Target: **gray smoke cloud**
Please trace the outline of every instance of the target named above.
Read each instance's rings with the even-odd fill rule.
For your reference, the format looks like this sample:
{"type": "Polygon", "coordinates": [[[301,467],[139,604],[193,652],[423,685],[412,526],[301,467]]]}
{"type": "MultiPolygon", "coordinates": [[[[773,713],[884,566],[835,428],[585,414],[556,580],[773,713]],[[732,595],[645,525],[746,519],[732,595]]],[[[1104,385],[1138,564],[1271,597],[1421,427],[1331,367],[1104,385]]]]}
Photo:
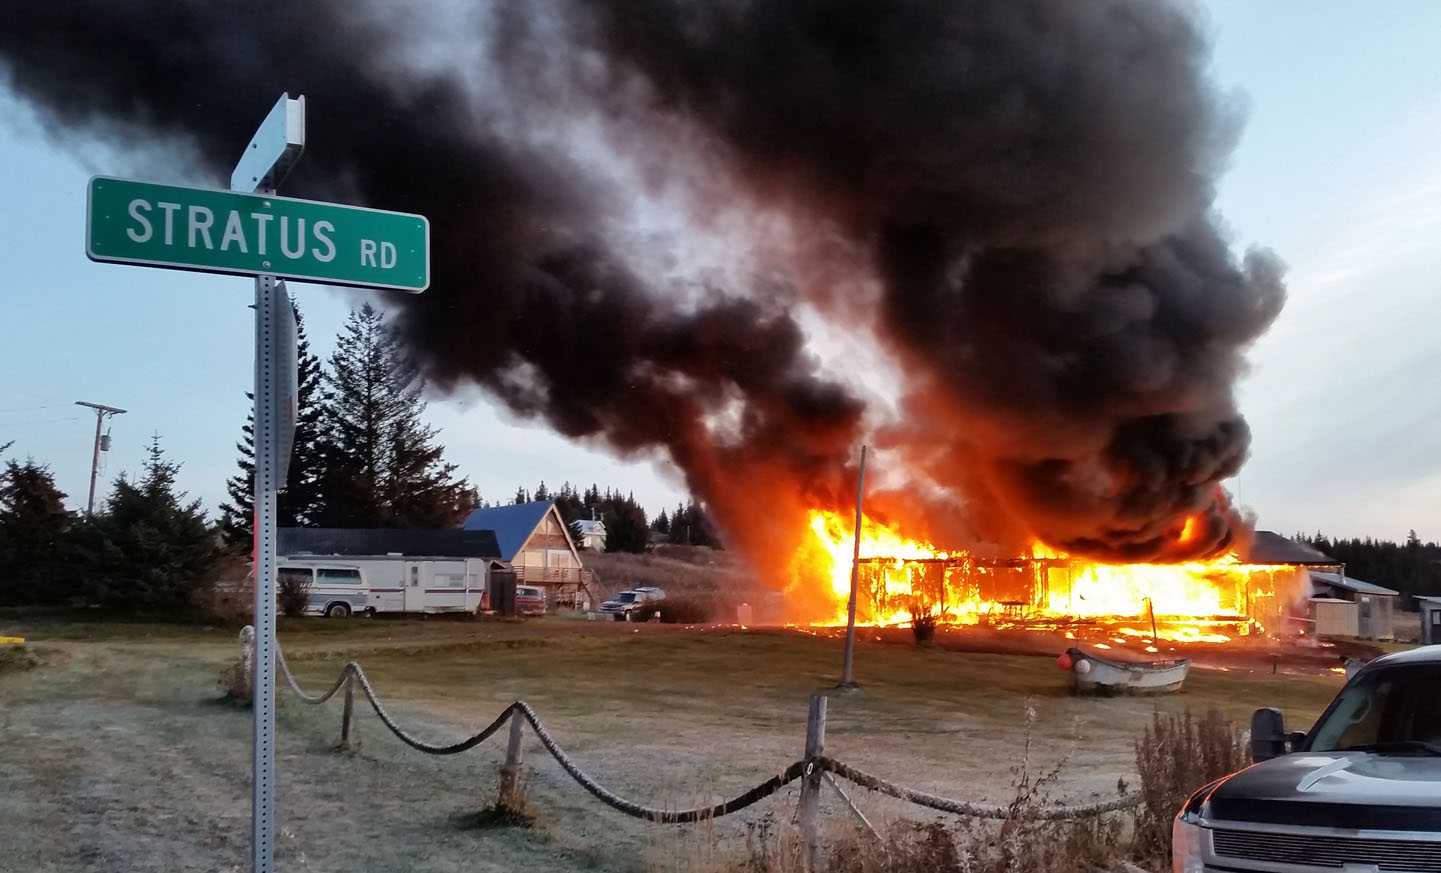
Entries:
{"type": "Polygon", "coordinates": [[[219,180],[280,90],[308,95],[310,143],[285,193],[426,213],[433,227],[433,289],[417,298],[396,299],[399,329],[435,384],[481,384],[511,407],[573,437],[600,440],[623,454],[663,453],[674,459],[738,544],[757,556],[786,555],[810,505],[843,503],[831,481],[868,425],[862,398],[825,374],[808,351],[790,296],[749,287],[713,288],[701,304],[637,268],[612,233],[624,186],[592,162],[525,129],[530,122],[588,118],[659,187],[693,187],[698,208],[720,192],[729,208],[778,211],[802,233],[821,235],[872,281],[830,284],[827,265],[798,256],[791,278],[824,316],[869,324],[905,372],[902,420],[886,423],[882,439],[927,486],[927,508],[961,505],[968,538],[1045,542],[1102,559],[1179,560],[1224,550],[1241,523],[1216,486],[1244,461],[1249,435],[1232,394],[1245,347],[1276,317],[1284,297],[1278,263],[1262,252],[1236,262],[1211,214],[1212,181],[1235,135],[1235,115],[1202,77],[1206,48],[1193,22],[1174,6],[1145,0],[949,2],[850,0],[499,3],[471,21],[473,40],[449,35],[443,45],[474,43],[500,88],[479,97],[476,64],[418,48],[423,21],[350,2],[56,4],[17,0],[0,31],[0,68],[11,89],[35,105],[61,144],[96,138],[138,150],[159,139],[187,142],[219,180]],[[1204,521],[1183,544],[1178,533],[1192,515],[1204,521]]]}

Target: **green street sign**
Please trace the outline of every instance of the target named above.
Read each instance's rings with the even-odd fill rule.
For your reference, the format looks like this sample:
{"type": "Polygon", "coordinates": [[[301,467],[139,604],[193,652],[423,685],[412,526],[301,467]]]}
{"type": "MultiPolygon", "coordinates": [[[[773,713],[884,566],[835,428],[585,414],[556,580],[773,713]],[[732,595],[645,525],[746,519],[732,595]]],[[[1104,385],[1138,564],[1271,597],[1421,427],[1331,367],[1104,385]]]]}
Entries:
{"type": "Polygon", "coordinates": [[[86,252],[90,260],[217,273],[272,276],[319,283],[420,292],[429,286],[429,221],[422,216],[274,196],[164,185],[97,176],[89,183],[86,252]]]}

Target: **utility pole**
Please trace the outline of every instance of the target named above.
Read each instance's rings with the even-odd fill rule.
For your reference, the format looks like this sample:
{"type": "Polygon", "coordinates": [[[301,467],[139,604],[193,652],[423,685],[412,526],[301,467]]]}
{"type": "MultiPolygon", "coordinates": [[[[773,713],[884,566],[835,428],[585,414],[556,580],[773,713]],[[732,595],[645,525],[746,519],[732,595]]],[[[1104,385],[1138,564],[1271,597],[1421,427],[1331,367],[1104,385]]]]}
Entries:
{"type": "MultiPolygon", "coordinates": [[[[82,401],[76,401],[76,405],[94,409],[97,415],[97,419],[86,513],[87,517],[92,516],[98,473],[100,452],[102,451],[102,430],[104,419],[108,416],[123,414],[128,410],[82,401]]],[[[105,449],[108,449],[108,440],[105,440],[105,449]]]]}
{"type": "Polygon", "coordinates": [[[847,629],[844,646],[842,679],[838,687],[845,689],[854,688],[853,660],[855,639],[855,622],[857,602],[858,574],[860,547],[862,531],[864,483],[867,447],[862,444],[859,469],[853,549],[853,557],[847,613],[847,629]]]}

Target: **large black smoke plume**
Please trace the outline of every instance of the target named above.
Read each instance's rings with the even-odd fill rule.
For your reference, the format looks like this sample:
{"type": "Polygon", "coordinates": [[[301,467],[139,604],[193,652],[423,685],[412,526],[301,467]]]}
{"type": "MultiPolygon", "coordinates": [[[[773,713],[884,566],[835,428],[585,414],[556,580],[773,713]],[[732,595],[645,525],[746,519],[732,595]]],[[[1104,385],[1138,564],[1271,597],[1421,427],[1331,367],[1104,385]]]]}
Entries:
{"type": "Polygon", "coordinates": [[[349,1],[234,4],[15,1],[0,28],[0,65],[11,88],[38,108],[59,142],[86,135],[141,149],[159,137],[187,143],[219,180],[280,90],[306,94],[311,112],[309,148],[286,192],[427,214],[433,231],[433,290],[401,305],[398,325],[432,378],[443,387],[479,382],[512,408],[574,437],[597,437],[624,454],[667,453],[743,547],[758,555],[782,555],[867,426],[907,465],[931,507],[954,505],[968,537],[1018,543],[1030,537],[1098,558],[1172,560],[1213,554],[1230,543],[1237,521],[1217,486],[1242,463],[1250,436],[1232,397],[1244,347],[1274,319],[1284,297],[1277,264],[1261,253],[1237,264],[1211,216],[1212,182],[1236,130],[1234,114],[1202,78],[1206,46],[1186,14],[1156,0],[748,0],[498,3],[473,19],[419,20],[349,1]],[[703,237],[709,210],[784,217],[784,241],[756,238],[756,248],[793,256],[782,279],[681,294],[637,260],[616,229],[639,191],[689,191],[679,208],[703,237]],[[800,301],[876,335],[904,372],[900,420],[870,420],[856,385],[842,387],[808,351],[794,310],[800,301]],[[603,160],[556,133],[577,120],[588,126],[603,160]]]}

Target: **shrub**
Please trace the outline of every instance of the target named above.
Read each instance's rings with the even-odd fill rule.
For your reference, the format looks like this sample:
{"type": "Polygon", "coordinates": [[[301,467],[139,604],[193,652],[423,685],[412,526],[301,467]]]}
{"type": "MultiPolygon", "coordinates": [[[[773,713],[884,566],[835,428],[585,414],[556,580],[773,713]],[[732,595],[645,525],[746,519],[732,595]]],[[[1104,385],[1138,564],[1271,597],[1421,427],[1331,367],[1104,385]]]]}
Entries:
{"type": "Polygon", "coordinates": [[[1242,732],[1216,709],[1211,709],[1198,721],[1189,710],[1179,715],[1155,712],[1152,722],[1135,745],[1136,763],[1144,805],[1139,808],[1136,816],[1135,851],[1139,859],[1163,864],[1169,850],[1171,821],[1192,792],[1206,784],[1241,769],[1249,760],[1242,732]]]}
{"type": "Polygon", "coordinates": [[[251,677],[240,662],[236,662],[224,670],[219,677],[218,685],[224,699],[245,703],[249,703],[253,696],[253,690],[251,677]]]}
{"type": "Polygon", "coordinates": [[[933,643],[936,630],[938,617],[933,613],[926,613],[919,615],[913,615],[911,624],[913,635],[918,646],[927,646],[933,643]]]}
{"type": "Polygon", "coordinates": [[[661,623],[695,624],[710,623],[715,611],[715,601],[703,598],[691,596],[668,596],[664,600],[648,602],[640,606],[633,612],[631,620],[640,622],[649,621],[659,611],[661,623]]]}
{"type": "Polygon", "coordinates": [[[309,574],[300,573],[280,572],[277,584],[277,605],[281,613],[286,616],[295,617],[303,615],[309,603],[312,585],[309,574]]]}

